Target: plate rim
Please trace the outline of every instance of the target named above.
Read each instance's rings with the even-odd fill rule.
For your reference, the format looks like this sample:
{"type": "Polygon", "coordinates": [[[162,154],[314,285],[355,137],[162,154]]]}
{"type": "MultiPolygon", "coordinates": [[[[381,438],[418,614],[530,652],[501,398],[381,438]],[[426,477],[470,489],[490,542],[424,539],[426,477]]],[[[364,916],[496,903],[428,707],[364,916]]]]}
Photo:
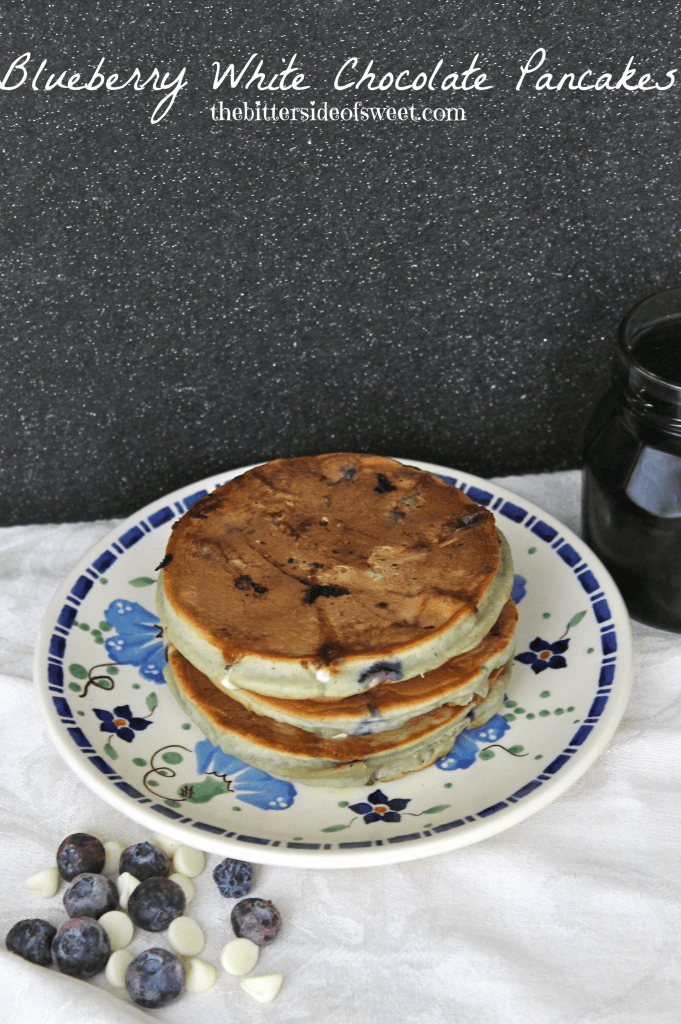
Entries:
{"type": "MultiPolygon", "coordinates": [[[[530,799],[520,800],[504,809],[505,813],[479,818],[466,829],[446,831],[438,835],[421,836],[415,842],[356,849],[313,850],[302,848],[260,846],[253,844],[247,859],[262,864],[330,869],[374,866],[418,860],[475,844],[507,830],[536,814],[561,796],[589,770],[607,747],[620,724],[629,700],[634,676],[633,633],[630,618],[618,588],[600,559],[577,534],[551,514],[499,484],[493,483],[475,474],[434,463],[394,456],[396,461],[465,482],[465,487],[492,488],[496,496],[512,503],[519,501],[526,512],[559,527],[564,540],[576,544],[587,553],[589,567],[597,571],[600,589],[606,591],[618,639],[618,686],[609,694],[607,719],[599,718],[597,734],[591,738],[587,753],[566,763],[558,774],[530,794],[530,799]]],[[[57,751],[67,764],[96,796],[136,823],[187,845],[195,845],[209,853],[246,859],[245,843],[201,831],[188,837],[187,828],[168,818],[152,817],[147,805],[134,802],[109,783],[74,745],[66,742],[63,728],[58,727],[44,671],[55,621],[76,579],[92,564],[93,558],[162,504],[170,505],[188,495],[188,491],[216,486],[216,479],[224,482],[263,463],[254,463],[216,473],[178,488],[154,500],[119,522],[88,550],[66,576],[51,599],[42,620],[34,655],[34,677],[42,717],[57,751]]]]}

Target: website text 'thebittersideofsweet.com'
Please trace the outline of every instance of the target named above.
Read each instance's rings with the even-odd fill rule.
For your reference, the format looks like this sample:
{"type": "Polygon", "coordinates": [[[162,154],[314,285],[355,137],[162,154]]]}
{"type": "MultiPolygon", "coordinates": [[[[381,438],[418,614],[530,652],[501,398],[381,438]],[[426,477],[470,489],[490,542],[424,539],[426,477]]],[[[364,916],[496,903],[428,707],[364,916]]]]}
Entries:
{"type": "Polygon", "coordinates": [[[466,120],[465,110],[462,106],[418,107],[412,104],[407,106],[365,106],[359,101],[347,106],[335,106],[324,102],[318,104],[311,100],[308,106],[282,106],[272,103],[257,101],[251,102],[241,101],[235,105],[220,101],[211,105],[211,120],[218,122],[396,122],[457,122],[466,120]]]}

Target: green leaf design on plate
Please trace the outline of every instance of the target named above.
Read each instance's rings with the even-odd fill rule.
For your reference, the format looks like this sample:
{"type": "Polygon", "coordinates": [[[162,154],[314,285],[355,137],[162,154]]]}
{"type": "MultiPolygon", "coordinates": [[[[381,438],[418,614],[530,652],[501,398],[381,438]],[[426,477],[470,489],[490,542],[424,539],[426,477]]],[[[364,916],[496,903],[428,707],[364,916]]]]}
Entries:
{"type": "Polygon", "coordinates": [[[176,752],[170,751],[162,754],[162,760],[171,765],[175,765],[181,763],[183,760],[183,756],[176,752]]]}
{"type": "Polygon", "coordinates": [[[334,832],[338,831],[343,830],[350,826],[344,824],[340,824],[324,828],[320,831],[325,832],[334,832]]]}
{"type": "Polygon", "coordinates": [[[114,760],[118,759],[118,754],[115,749],[108,742],[104,747],[105,752],[110,759],[114,760]]]}
{"type": "Polygon", "coordinates": [[[571,628],[575,626],[580,623],[586,614],[586,609],[575,614],[572,618],[568,624],[568,628],[571,628]]]}
{"type": "Polygon", "coordinates": [[[129,584],[136,588],[140,588],[149,586],[154,584],[155,582],[152,578],[148,577],[142,576],[129,581],[129,584]]]}
{"type": "Polygon", "coordinates": [[[146,705],[150,712],[153,712],[158,705],[158,695],[154,692],[150,692],[146,698],[146,705]]]}
{"type": "Polygon", "coordinates": [[[85,679],[88,677],[88,673],[86,669],[81,664],[75,663],[69,666],[69,671],[75,678],[80,679],[85,679]]]}
{"type": "Polygon", "coordinates": [[[420,813],[426,815],[436,814],[452,806],[448,804],[434,806],[420,813]]]}
{"type": "Polygon", "coordinates": [[[229,788],[228,784],[225,780],[216,778],[208,778],[198,783],[183,786],[178,790],[178,794],[184,799],[191,803],[199,804],[206,803],[216,796],[229,792],[229,788]]]}

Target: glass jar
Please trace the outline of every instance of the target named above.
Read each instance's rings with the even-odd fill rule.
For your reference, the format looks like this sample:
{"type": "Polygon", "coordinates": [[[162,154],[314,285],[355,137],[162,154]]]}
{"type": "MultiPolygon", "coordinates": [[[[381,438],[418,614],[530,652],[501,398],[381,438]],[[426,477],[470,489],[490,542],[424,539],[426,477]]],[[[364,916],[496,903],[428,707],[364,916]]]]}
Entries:
{"type": "Polygon", "coordinates": [[[583,538],[605,563],[619,587],[634,619],[667,630],[681,632],[681,287],[651,296],[635,307],[622,324],[611,389],[597,405],[587,428],[583,477],[583,538]]]}

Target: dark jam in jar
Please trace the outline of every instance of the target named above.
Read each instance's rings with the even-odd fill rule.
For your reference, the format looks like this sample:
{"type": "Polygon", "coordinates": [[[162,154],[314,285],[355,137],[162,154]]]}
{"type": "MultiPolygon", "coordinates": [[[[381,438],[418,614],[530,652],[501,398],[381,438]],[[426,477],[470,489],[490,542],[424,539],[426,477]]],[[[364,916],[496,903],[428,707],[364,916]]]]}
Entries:
{"type": "Polygon", "coordinates": [[[621,333],[610,392],[598,403],[586,432],[583,498],[583,529],[585,539],[603,561],[617,582],[632,616],[642,622],[681,633],[681,288],[654,295],[638,305],[625,321],[621,333]]]}

